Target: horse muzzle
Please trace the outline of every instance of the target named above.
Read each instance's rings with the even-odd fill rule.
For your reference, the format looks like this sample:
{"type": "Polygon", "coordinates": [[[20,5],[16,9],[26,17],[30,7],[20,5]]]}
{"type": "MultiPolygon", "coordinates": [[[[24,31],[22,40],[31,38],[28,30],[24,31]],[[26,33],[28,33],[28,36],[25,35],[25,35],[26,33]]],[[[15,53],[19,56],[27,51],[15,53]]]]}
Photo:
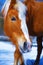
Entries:
{"type": "Polygon", "coordinates": [[[24,42],[23,47],[22,49],[20,46],[20,50],[21,49],[23,53],[26,53],[31,51],[32,45],[31,46],[29,42],[24,42]]]}

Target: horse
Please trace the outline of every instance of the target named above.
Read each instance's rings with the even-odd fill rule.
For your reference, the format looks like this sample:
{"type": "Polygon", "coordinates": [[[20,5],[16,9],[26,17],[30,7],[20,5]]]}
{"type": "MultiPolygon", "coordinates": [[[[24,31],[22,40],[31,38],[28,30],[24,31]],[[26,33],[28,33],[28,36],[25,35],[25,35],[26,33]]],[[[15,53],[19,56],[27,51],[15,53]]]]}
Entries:
{"type": "Polygon", "coordinates": [[[43,31],[43,2],[39,2],[34,0],[25,0],[25,3],[24,3],[27,7],[27,12],[26,17],[27,21],[25,22],[27,22],[27,26],[29,31],[29,35],[34,36],[38,37],[37,38],[37,47],[38,45],[37,54],[36,60],[34,64],[34,65],[38,65],[39,63],[40,57],[42,50],[42,43],[43,31]]]}
{"type": "Polygon", "coordinates": [[[26,24],[26,16],[25,15],[26,6],[20,2],[18,2],[18,4],[20,4],[19,7],[22,8],[22,11],[19,12],[19,10],[18,10],[19,9],[16,5],[17,3],[16,0],[8,0],[7,3],[5,3],[5,5],[3,6],[3,8],[2,8],[2,13],[4,18],[4,31],[6,36],[7,35],[13,43],[13,45],[15,45],[16,49],[14,53],[14,65],[18,65],[18,61],[20,61],[20,65],[24,65],[24,60],[22,55],[22,50],[23,50],[23,52],[28,52],[31,46],[30,37],[29,37],[28,29],[26,24]],[[22,13],[22,16],[21,16],[22,13]],[[22,18],[23,18],[23,21],[22,18]],[[21,6],[23,6],[21,7],[21,6]],[[20,12],[22,12],[20,13],[20,12]],[[18,9],[17,8],[18,8],[18,9]],[[24,17],[23,17],[24,16],[24,17]]]}

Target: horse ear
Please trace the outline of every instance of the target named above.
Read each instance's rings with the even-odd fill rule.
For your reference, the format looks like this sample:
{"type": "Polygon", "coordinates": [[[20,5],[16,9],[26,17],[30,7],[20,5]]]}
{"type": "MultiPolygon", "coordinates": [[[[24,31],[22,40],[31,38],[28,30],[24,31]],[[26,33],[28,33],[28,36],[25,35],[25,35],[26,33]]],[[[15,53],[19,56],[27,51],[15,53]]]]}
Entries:
{"type": "Polygon", "coordinates": [[[8,12],[11,1],[12,0],[7,0],[3,6],[2,9],[2,11],[1,11],[4,17],[6,17],[7,13],[8,12]]]}
{"type": "Polygon", "coordinates": [[[7,13],[10,8],[14,8],[12,7],[16,4],[16,0],[7,0],[3,6],[2,11],[3,16],[6,17],[7,13]]]}

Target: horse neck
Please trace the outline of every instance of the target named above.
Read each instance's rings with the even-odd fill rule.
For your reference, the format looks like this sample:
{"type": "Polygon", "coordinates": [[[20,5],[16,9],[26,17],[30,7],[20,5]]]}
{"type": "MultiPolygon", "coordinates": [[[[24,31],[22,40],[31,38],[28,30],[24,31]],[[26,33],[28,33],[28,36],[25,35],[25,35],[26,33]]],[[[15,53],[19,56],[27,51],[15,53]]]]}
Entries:
{"type": "Polygon", "coordinates": [[[35,6],[35,1],[29,1],[27,4],[27,17],[26,15],[27,19],[27,25],[28,23],[28,22],[32,22],[34,19],[35,14],[34,16],[35,13],[35,9],[36,5],[35,6]]]}

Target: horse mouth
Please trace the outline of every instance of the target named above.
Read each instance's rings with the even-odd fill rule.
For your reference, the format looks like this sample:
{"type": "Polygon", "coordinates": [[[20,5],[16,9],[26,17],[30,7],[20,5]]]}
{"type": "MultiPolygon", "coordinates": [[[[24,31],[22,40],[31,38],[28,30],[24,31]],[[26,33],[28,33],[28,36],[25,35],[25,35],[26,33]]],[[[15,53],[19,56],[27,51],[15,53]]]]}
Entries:
{"type": "Polygon", "coordinates": [[[27,53],[31,51],[32,50],[25,49],[20,47],[20,52],[25,53],[27,53]]]}

